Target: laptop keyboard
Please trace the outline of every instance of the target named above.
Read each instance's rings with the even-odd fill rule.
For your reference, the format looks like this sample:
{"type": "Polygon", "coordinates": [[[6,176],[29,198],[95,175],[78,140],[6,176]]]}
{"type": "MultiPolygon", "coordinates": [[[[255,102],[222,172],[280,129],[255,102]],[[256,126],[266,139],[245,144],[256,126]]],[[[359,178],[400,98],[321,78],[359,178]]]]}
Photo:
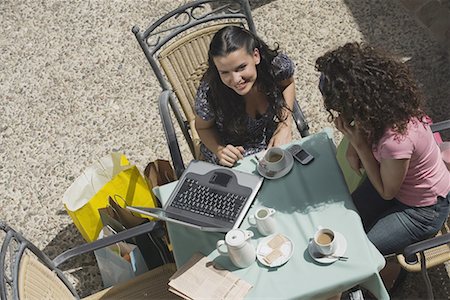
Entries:
{"type": "Polygon", "coordinates": [[[228,222],[233,223],[239,214],[244,204],[247,197],[229,192],[225,192],[200,184],[199,181],[191,178],[185,178],[185,179],[177,195],[170,205],[173,207],[209,217],[221,219],[228,222]]]}

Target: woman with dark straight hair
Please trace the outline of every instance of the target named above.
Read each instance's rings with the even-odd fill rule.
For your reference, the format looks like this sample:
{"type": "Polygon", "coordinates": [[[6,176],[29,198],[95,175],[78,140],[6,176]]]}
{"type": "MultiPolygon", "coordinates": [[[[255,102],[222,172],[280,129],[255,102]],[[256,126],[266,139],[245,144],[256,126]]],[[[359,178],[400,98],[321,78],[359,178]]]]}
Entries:
{"type": "Polygon", "coordinates": [[[235,26],[226,26],[218,31],[214,36],[211,42],[208,54],[208,68],[200,84],[195,100],[196,128],[202,142],[201,152],[206,161],[231,167],[240,159],[245,156],[253,154],[272,146],[278,146],[290,142],[292,138],[291,128],[292,122],[291,112],[295,100],[294,63],[285,55],[278,52],[278,47],[272,50],[258,37],[246,29],[235,26]]]}

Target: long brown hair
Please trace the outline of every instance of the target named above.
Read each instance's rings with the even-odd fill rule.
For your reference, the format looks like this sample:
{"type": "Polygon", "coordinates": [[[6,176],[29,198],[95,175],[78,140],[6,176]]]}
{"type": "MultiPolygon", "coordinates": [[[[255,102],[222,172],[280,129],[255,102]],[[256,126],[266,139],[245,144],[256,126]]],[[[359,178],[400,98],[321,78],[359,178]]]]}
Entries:
{"type": "Polygon", "coordinates": [[[333,118],[332,111],[338,112],[349,122],[354,120],[366,135],[370,144],[377,144],[380,139],[388,128],[392,128],[395,132],[401,135],[405,134],[409,120],[416,116],[420,121],[425,114],[422,109],[423,97],[417,86],[409,69],[404,63],[398,61],[384,53],[369,46],[356,43],[348,43],[343,46],[328,52],[316,60],[316,69],[322,73],[319,86],[324,98],[324,106],[330,114],[330,118],[333,118]]]}

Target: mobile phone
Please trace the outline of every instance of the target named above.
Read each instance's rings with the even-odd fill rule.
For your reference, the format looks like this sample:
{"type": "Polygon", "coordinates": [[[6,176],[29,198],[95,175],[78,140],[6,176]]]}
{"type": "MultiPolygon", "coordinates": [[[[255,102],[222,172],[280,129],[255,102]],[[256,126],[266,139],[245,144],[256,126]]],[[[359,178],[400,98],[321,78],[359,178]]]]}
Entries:
{"type": "Polygon", "coordinates": [[[290,146],[287,150],[291,153],[296,160],[302,164],[305,165],[311,162],[314,158],[314,156],[313,156],[299,145],[295,144],[295,145],[290,146]]]}

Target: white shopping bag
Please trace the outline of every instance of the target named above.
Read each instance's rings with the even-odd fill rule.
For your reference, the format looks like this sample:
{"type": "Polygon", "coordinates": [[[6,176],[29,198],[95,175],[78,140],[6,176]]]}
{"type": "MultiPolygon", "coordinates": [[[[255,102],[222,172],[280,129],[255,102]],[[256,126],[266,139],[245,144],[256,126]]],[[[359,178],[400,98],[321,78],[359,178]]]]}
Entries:
{"type": "MultiPolygon", "coordinates": [[[[94,251],[102,279],[105,288],[112,286],[135,277],[148,271],[147,266],[138,247],[132,244],[120,242],[119,243],[94,251]]],[[[105,227],[101,232],[99,238],[113,234],[110,230],[105,227]]]]}

